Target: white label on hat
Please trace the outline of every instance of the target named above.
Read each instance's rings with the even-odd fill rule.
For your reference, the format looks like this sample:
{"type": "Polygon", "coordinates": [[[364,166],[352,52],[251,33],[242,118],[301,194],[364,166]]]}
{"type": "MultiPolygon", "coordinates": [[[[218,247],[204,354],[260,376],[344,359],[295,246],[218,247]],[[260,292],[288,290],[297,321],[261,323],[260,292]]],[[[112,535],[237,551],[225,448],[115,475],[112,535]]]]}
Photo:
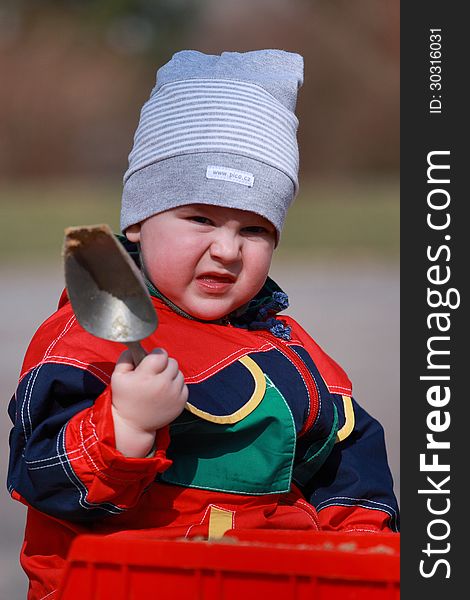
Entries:
{"type": "Polygon", "coordinates": [[[254,181],[254,175],[251,173],[220,166],[208,165],[206,173],[206,178],[211,179],[215,179],[228,181],[249,187],[253,187],[254,181]]]}

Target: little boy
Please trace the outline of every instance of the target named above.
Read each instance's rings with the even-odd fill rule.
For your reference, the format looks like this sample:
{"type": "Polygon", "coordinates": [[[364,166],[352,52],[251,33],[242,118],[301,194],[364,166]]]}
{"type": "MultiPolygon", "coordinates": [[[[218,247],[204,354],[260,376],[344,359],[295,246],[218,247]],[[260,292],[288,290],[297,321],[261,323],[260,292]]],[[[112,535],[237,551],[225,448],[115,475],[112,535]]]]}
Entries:
{"type": "Polygon", "coordinates": [[[278,242],[287,210],[297,193],[298,159],[295,106],[303,75],[303,61],[300,55],[276,50],[210,55],[192,51],[179,52],[157,72],[157,83],[142,111],[124,182],[121,221],[124,244],[141,268],[160,320],[156,332],[143,343],[149,353],[137,367],[122,345],[92,337],[79,326],[65,292],[55,313],[38,329],[27,352],[17,392],[9,408],[13,423],[8,490],[29,507],[21,562],[30,580],[29,599],[54,598],[70,543],[80,533],[218,538],[230,529],[278,528],[295,530],[366,531],[397,530],[397,509],[381,426],[352,399],[351,383],[343,371],[292,318],[276,315],[287,307],[287,297],[268,276],[273,251],[278,242]]]}

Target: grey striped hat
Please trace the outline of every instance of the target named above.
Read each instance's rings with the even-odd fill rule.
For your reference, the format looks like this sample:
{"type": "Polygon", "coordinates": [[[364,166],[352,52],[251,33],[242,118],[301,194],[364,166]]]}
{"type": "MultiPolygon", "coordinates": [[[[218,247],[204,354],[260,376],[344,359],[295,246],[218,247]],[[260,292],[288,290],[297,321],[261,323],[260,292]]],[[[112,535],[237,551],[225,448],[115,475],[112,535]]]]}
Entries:
{"type": "Polygon", "coordinates": [[[297,194],[299,160],[296,136],[298,121],[294,113],[298,90],[303,82],[303,60],[301,55],[280,50],[262,50],[243,53],[224,52],[220,55],[209,55],[189,50],[176,53],[157,73],[156,84],[142,109],[124,181],[121,216],[122,230],[153,215],[178,206],[193,203],[208,204],[253,211],[267,218],[281,232],[287,210],[297,194]]]}

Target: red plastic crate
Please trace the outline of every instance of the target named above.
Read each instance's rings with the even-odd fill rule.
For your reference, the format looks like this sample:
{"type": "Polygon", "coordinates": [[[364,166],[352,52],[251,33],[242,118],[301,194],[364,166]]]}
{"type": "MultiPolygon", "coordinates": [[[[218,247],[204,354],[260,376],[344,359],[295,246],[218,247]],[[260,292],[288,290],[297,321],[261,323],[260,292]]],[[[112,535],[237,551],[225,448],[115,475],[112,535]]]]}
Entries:
{"type": "Polygon", "coordinates": [[[178,600],[261,600],[268,597],[283,600],[399,600],[399,534],[363,534],[303,533],[287,531],[230,532],[219,541],[140,539],[84,535],[77,538],[72,546],[58,600],[138,600],[156,598],[178,600]]]}

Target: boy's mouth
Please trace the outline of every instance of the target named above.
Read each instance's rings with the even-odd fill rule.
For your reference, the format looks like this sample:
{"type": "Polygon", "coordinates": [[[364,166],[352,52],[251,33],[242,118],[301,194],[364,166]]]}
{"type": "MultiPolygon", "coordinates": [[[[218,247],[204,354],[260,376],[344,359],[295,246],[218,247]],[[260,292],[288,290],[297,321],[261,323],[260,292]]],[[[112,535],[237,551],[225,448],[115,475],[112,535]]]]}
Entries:
{"type": "Polygon", "coordinates": [[[224,273],[224,274],[213,272],[204,273],[196,277],[197,283],[207,291],[218,292],[223,292],[227,290],[236,280],[235,276],[229,273],[224,273]]]}
{"type": "Polygon", "coordinates": [[[229,273],[222,273],[210,272],[208,273],[204,273],[197,276],[198,281],[199,280],[210,282],[211,281],[219,283],[235,283],[236,277],[229,273]]]}

